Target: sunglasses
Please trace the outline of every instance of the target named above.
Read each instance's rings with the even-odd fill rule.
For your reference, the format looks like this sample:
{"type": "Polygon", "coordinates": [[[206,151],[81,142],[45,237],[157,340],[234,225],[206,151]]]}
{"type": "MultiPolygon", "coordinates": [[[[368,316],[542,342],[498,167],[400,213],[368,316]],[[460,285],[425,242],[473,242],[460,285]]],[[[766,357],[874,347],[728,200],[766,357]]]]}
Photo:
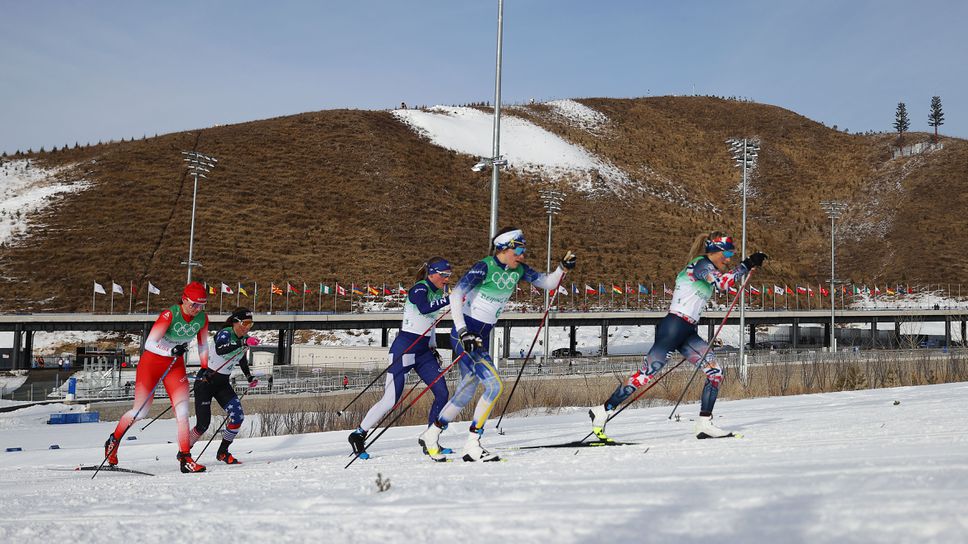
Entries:
{"type": "Polygon", "coordinates": [[[517,246],[519,247],[514,247],[514,255],[519,256],[523,255],[526,251],[526,247],[522,246],[517,246]]]}
{"type": "Polygon", "coordinates": [[[253,326],[253,321],[251,320],[245,320],[238,323],[240,323],[245,327],[249,327],[253,326]]]}
{"type": "Polygon", "coordinates": [[[205,308],[205,303],[197,303],[189,301],[189,306],[192,308],[197,310],[201,310],[205,308]]]}
{"type": "Polygon", "coordinates": [[[725,250],[722,253],[725,258],[732,258],[735,254],[733,251],[725,250]]]}
{"type": "Polygon", "coordinates": [[[448,278],[452,276],[452,272],[448,270],[446,271],[438,271],[437,274],[444,278],[448,278]]]}

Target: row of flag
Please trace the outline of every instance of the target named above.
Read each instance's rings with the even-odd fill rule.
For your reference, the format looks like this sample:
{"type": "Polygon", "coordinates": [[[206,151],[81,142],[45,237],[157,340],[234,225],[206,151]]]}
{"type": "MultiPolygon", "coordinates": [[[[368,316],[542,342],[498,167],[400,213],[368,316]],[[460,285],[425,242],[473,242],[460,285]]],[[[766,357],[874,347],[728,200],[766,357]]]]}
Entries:
{"type": "MultiPolygon", "coordinates": [[[[270,283],[270,292],[274,295],[296,295],[313,294],[345,296],[383,296],[407,294],[407,289],[401,283],[394,289],[386,284],[378,285],[352,283],[348,286],[335,283],[335,288],[323,283],[309,285],[303,281],[301,289],[297,283],[286,282],[285,288],[280,284],[270,283]]],[[[559,286],[559,293],[566,296],[579,294],[592,295],[615,294],[624,295],[628,294],[647,295],[655,294],[654,286],[647,287],[641,283],[608,284],[599,283],[596,287],[586,283],[582,290],[577,283],[572,283],[570,290],[563,286],[559,286]]],[[[849,290],[846,284],[840,286],[841,294],[851,296],[863,294],[869,296],[915,294],[915,289],[910,286],[897,285],[893,287],[886,285],[881,290],[880,286],[852,285],[849,290]]],[[[822,296],[829,296],[829,291],[824,285],[818,285],[816,292],[811,286],[787,285],[781,286],[774,284],[772,290],[774,295],[800,295],[815,296],[818,292],[822,296]]],[[[222,282],[217,289],[214,284],[205,284],[210,295],[224,294],[250,296],[248,290],[239,282],[235,288],[222,282]]],[[[769,293],[770,289],[765,284],[760,287],[749,286],[746,291],[751,295],[760,295],[764,292],[769,293]]],[[[125,294],[123,286],[111,281],[111,293],[125,294]]],[[[102,283],[94,282],[94,293],[106,295],[107,291],[102,283]]],[[[161,291],[149,281],[147,287],[149,295],[160,295],[161,291]]],[[[664,283],[661,293],[672,296],[673,291],[664,283]]],[[[531,292],[541,293],[534,285],[530,285],[531,292]]],[[[737,288],[729,287],[730,294],[737,294],[737,288]]],[[[132,294],[137,294],[133,282],[130,287],[132,294]]],[[[517,287],[519,292],[524,289],[517,287]]]]}

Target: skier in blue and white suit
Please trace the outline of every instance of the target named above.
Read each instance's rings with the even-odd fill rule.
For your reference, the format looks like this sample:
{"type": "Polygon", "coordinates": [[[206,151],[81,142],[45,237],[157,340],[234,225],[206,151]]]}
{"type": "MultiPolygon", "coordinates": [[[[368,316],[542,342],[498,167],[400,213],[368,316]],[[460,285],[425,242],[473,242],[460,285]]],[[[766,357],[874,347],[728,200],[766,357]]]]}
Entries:
{"type": "Polygon", "coordinates": [[[468,436],[463,452],[463,461],[496,461],[499,457],[483,449],[480,444],[484,425],[504,387],[489,351],[489,337],[492,329],[521,280],[548,290],[555,289],[565,270],[575,267],[575,256],[569,251],[552,274],[540,274],[523,263],[526,244],[522,231],[515,228],[505,228],[493,239],[493,254],[475,263],[462,278],[451,294],[451,311],[454,324],[451,334],[454,359],[458,359],[461,378],[454,395],[441,412],[439,417],[420,437],[418,442],[434,460],[444,460],[438,441],[439,435],[473,397],[479,383],[483,385],[484,391],[475,409],[468,436]]]}
{"type": "MultiPolygon", "coordinates": [[[[383,418],[400,399],[407,373],[413,368],[424,382],[430,385],[441,372],[440,357],[437,352],[433,325],[442,314],[447,311],[449,300],[445,290],[452,272],[448,261],[440,257],[433,257],[422,266],[418,274],[418,280],[408,291],[400,332],[392,344],[388,355],[390,364],[387,371],[384,395],[366,414],[357,430],[350,434],[348,439],[354,451],[364,460],[370,456],[365,451],[366,434],[383,418]]],[[[440,379],[430,387],[434,397],[428,418],[428,424],[433,423],[450,396],[444,379],[440,379]]]]}

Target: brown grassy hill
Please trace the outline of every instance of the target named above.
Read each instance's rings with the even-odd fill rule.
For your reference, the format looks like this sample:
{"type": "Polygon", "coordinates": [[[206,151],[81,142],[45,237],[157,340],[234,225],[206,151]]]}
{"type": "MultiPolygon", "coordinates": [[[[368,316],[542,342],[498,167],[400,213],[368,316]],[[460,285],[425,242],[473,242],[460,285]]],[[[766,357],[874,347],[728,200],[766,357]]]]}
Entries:
{"type": "MultiPolygon", "coordinates": [[[[205,265],[194,276],[212,283],[259,282],[261,311],[269,282],[407,282],[422,259],[441,253],[463,270],[486,252],[490,176],[468,169],[477,159],[431,145],[387,112],[337,109],[32,156],[45,165],[75,165],[65,177],[92,181],[91,189],[66,196],[35,218],[30,235],[0,250],[0,265],[7,281],[0,285],[0,311],[90,310],[92,281],[136,282],[142,292],[148,279],[170,298],[184,283],[191,210],[192,180],[184,171],[180,151],[195,149],[219,158],[219,166],[199,187],[195,258],[205,265]]],[[[570,194],[556,223],[554,256],[568,247],[579,250],[575,282],[672,281],[695,233],[723,227],[740,237],[739,177],[723,140],[748,135],[762,139],[761,161],[750,185],[757,195],[749,200],[748,247],[769,252],[773,258],[758,282],[820,281],[829,275],[829,221],[819,206],[819,200],[851,201],[838,258],[842,276],[859,281],[945,282],[964,276],[966,265],[955,250],[968,221],[963,214],[968,186],[968,142],[944,137],[942,150],[891,161],[893,135],[863,136],[840,133],[779,107],[702,97],[661,97],[637,99],[587,99],[580,102],[607,115],[610,122],[595,132],[572,126],[541,105],[512,108],[509,113],[531,120],[619,166],[634,182],[626,190],[570,194]]],[[[532,245],[531,263],[543,266],[546,217],[536,191],[549,181],[502,171],[500,223],[525,227],[532,245]]],[[[907,142],[928,138],[916,133],[907,142]]]]}

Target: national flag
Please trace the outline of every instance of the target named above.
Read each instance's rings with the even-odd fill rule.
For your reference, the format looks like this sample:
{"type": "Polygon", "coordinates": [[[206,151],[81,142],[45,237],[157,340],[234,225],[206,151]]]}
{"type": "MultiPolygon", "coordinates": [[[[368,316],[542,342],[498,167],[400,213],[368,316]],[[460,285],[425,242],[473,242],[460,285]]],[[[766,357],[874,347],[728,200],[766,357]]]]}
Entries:
{"type": "Polygon", "coordinates": [[[97,282],[94,282],[94,293],[102,294],[106,294],[105,287],[97,282]]]}
{"type": "Polygon", "coordinates": [[[385,284],[383,286],[383,295],[391,295],[393,294],[391,290],[387,288],[385,284]]]}
{"type": "Polygon", "coordinates": [[[115,293],[123,294],[123,290],[122,286],[117,284],[112,281],[112,291],[115,293]]]}
{"type": "Polygon", "coordinates": [[[890,295],[894,295],[897,293],[893,290],[892,290],[888,287],[886,287],[886,294],[890,295]]]}
{"type": "Polygon", "coordinates": [[[648,295],[649,293],[649,289],[643,285],[642,284],[638,284],[638,293],[648,295]]]}
{"type": "Polygon", "coordinates": [[[776,295],[784,295],[786,291],[782,288],[776,285],[774,285],[773,291],[775,296],[776,295]]]}
{"type": "Polygon", "coordinates": [[[826,288],[820,287],[821,295],[825,297],[829,295],[829,291],[826,288]]]}
{"type": "Polygon", "coordinates": [[[754,286],[750,286],[748,290],[751,295],[760,295],[761,293],[760,289],[758,289],[754,286]]]}
{"type": "Polygon", "coordinates": [[[331,289],[328,285],[320,284],[320,293],[323,294],[327,295],[332,294],[332,290],[331,289]]]}
{"type": "Polygon", "coordinates": [[[362,296],[364,294],[355,284],[351,284],[351,287],[350,292],[355,295],[362,296]]]}
{"type": "Polygon", "coordinates": [[[284,293],[281,288],[272,283],[271,286],[271,293],[274,294],[279,295],[283,295],[284,293]]]}
{"type": "Polygon", "coordinates": [[[667,284],[663,284],[664,293],[667,295],[674,295],[674,291],[670,289],[665,285],[667,284]]]}
{"type": "Polygon", "coordinates": [[[881,294],[880,288],[875,285],[874,292],[875,295],[877,295],[881,294]]]}
{"type": "Polygon", "coordinates": [[[580,294],[580,290],[579,289],[574,282],[573,284],[572,282],[572,286],[571,286],[573,295],[574,294],[580,294]]]}
{"type": "Polygon", "coordinates": [[[598,293],[600,294],[604,294],[607,292],[603,283],[600,283],[598,293]]]}
{"type": "Polygon", "coordinates": [[[308,286],[304,281],[303,289],[303,293],[306,294],[313,294],[313,293],[312,289],[308,287],[308,286]]]}
{"type": "Polygon", "coordinates": [[[625,283],[625,293],[629,294],[633,294],[635,293],[635,289],[629,283],[625,283]]]}
{"type": "Polygon", "coordinates": [[[587,284],[585,286],[585,294],[596,294],[597,290],[593,287],[587,284]]]}
{"type": "Polygon", "coordinates": [[[729,286],[728,289],[729,294],[734,295],[735,295],[739,292],[738,291],[734,286],[729,286]]]}
{"type": "Polygon", "coordinates": [[[860,294],[864,291],[863,290],[855,285],[852,285],[852,294],[855,295],[860,294]]]}
{"type": "Polygon", "coordinates": [[[567,295],[565,296],[569,295],[569,291],[564,287],[559,286],[558,289],[558,293],[560,294],[567,295]]]}
{"type": "Polygon", "coordinates": [[[221,293],[228,294],[234,294],[234,291],[227,285],[223,283],[221,283],[221,293]]]}
{"type": "Polygon", "coordinates": [[[809,296],[811,297],[815,296],[814,290],[813,289],[808,287],[807,291],[809,296]]]}
{"type": "Polygon", "coordinates": [[[212,295],[215,295],[216,293],[214,287],[215,286],[208,286],[208,293],[212,295]]]}
{"type": "Polygon", "coordinates": [[[408,292],[406,288],[401,284],[398,283],[398,287],[397,292],[399,294],[407,294],[408,292]]]}
{"type": "Polygon", "coordinates": [[[539,289],[533,284],[531,284],[530,287],[530,292],[534,294],[539,294],[541,293],[539,289]]]}
{"type": "Polygon", "coordinates": [[[299,290],[290,284],[292,283],[287,282],[287,293],[290,293],[299,294],[299,290]]]}
{"type": "Polygon", "coordinates": [[[785,285],[785,293],[789,295],[791,295],[795,294],[793,290],[788,286],[785,285]]]}
{"type": "Polygon", "coordinates": [[[612,284],[611,289],[613,293],[618,294],[622,294],[623,290],[619,286],[612,284]]]}
{"type": "Polygon", "coordinates": [[[338,281],[335,285],[337,295],[341,296],[345,296],[347,294],[346,290],[343,286],[339,286],[338,281]]]}
{"type": "Polygon", "coordinates": [[[371,295],[376,296],[380,295],[380,291],[377,289],[367,284],[366,289],[367,293],[371,295]]]}
{"type": "Polygon", "coordinates": [[[238,289],[239,292],[242,296],[249,297],[249,295],[245,289],[240,285],[238,289]]]}
{"type": "Polygon", "coordinates": [[[799,286],[797,286],[796,289],[797,294],[807,294],[808,292],[806,288],[799,286]]]}
{"type": "Polygon", "coordinates": [[[160,295],[160,290],[149,281],[148,286],[148,290],[150,294],[160,295]]]}

